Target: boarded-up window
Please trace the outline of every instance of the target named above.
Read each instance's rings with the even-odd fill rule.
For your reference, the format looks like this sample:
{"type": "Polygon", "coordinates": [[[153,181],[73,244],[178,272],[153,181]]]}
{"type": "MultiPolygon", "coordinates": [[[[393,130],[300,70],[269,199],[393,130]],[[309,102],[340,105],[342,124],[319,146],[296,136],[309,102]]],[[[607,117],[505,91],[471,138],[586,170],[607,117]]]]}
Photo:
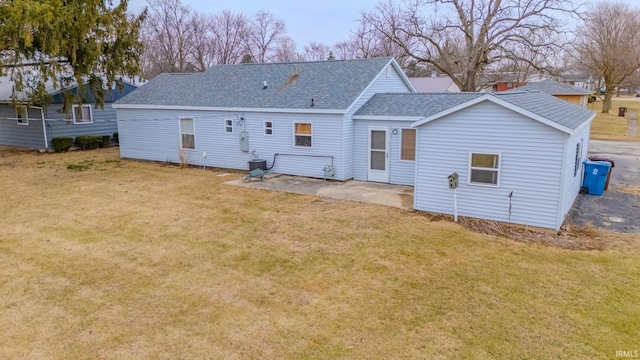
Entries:
{"type": "Polygon", "coordinates": [[[195,149],[195,137],[194,124],[194,120],[190,118],[180,118],[181,144],[181,149],[195,149]]]}
{"type": "Polygon", "coordinates": [[[416,129],[402,129],[401,160],[408,160],[413,161],[415,160],[416,138],[416,129]]]}
{"type": "Polygon", "coordinates": [[[500,161],[500,155],[496,154],[490,154],[472,153],[470,156],[470,168],[469,183],[471,184],[498,185],[500,161]]]}
{"type": "Polygon", "coordinates": [[[312,125],[309,123],[294,123],[294,137],[295,137],[294,141],[295,146],[302,147],[312,147],[312,125]]]}
{"type": "Polygon", "coordinates": [[[92,123],[92,112],[91,105],[72,105],[72,112],[74,124],[79,124],[92,123]]]}
{"type": "Polygon", "coordinates": [[[18,105],[17,107],[16,105],[16,112],[17,124],[20,125],[29,125],[28,118],[28,110],[26,106],[22,105],[18,105]]]}

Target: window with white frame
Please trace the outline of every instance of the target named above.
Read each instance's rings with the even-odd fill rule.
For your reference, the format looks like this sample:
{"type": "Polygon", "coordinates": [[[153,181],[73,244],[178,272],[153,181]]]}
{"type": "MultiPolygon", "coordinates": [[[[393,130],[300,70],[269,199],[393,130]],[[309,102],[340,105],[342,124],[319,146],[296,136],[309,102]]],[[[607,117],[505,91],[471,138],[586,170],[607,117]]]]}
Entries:
{"type": "Polygon", "coordinates": [[[273,123],[270,121],[265,121],[264,124],[264,134],[269,136],[273,135],[273,123]]]}
{"type": "Polygon", "coordinates": [[[81,124],[92,123],[92,110],[91,105],[81,105],[72,105],[72,112],[74,124],[81,124]]]}
{"type": "Polygon", "coordinates": [[[20,105],[16,106],[16,112],[17,124],[20,125],[29,125],[28,118],[28,110],[27,106],[23,105],[20,105]]]}
{"type": "Polygon", "coordinates": [[[402,129],[401,150],[401,160],[413,161],[415,160],[416,138],[416,129],[402,129]]]}
{"type": "Polygon", "coordinates": [[[195,137],[194,120],[191,118],[181,118],[180,121],[181,143],[181,149],[195,149],[195,137]]]}
{"type": "Polygon", "coordinates": [[[233,133],[233,120],[229,119],[226,119],[225,122],[225,132],[229,134],[233,133]]]}
{"type": "Polygon", "coordinates": [[[312,123],[294,123],[294,145],[297,147],[312,147],[312,123]]]}
{"type": "Polygon", "coordinates": [[[482,153],[470,153],[469,168],[469,184],[492,185],[497,187],[499,183],[500,161],[500,154],[482,153]]]}

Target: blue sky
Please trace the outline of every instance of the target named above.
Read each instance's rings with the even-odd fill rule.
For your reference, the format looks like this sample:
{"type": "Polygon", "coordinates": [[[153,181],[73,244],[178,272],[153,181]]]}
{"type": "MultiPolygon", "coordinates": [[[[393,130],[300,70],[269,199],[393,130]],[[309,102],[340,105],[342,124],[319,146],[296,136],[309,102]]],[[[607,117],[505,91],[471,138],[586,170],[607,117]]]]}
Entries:
{"type": "MultiPolygon", "coordinates": [[[[287,35],[295,40],[300,50],[311,41],[319,42],[331,46],[340,41],[348,38],[351,29],[355,28],[362,11],[368,11],[374,9],[379,0],[246,0],[182,0],[183,3],[205,13],[215,13],[222,10],[230,10],[236,12],[242,12],[250,16],[262,9],[273,14],[276,18],[284,20],[287,27],[287,35]]],[[[147,4],[146,0],[130,0],[129,8],[134,11],[141,9],[147,4]]],[[[612,2],[623,2],[633,6],[640,6],[640,0],[608,0],[612,2]]],[[[599,0],[586,0],[589,4],[599,0]]],[[[578,3],[583,1],[574,1],[578,3]]]]}

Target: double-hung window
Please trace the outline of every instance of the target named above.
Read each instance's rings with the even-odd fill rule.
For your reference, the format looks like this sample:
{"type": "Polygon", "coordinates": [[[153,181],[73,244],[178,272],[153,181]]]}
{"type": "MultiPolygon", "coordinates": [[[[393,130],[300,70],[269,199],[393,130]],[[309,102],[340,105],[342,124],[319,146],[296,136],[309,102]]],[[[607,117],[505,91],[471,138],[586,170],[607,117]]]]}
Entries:
{"type": "Polygon", "coordinates": [[[84,105],[72,105],[72,112],[74,124],[87,124],[93,122],[92,117],[92,110],[91,105],[87,105],[83,104],[84,105]]]}
{"type": "Polygon", "coordinates": [[[474,184],[495,186],[499,186],[500,158],[500,154],[484,153],[471,153],[469,163],[469,184],[474,184]]]}
{"type": "Polygon", "coordinates": [[[229,119],[225,119],[225,131],[228,135],[229,134],[233,133],[233,120],[229,119]]]}
{"type": "Polygon", "coordinates": [[[294,123],[294,145],[297,147],[312,147],[312,123],[294,123]]]}
{"type": "Polygon", "coordinates": [[[264,124],[264,134],[268,136],[274,135],[273,134],[273,122],[269,121],[265,121],[264,124]]]}
{"type": "Polygon", "coordinates": [[[195,141],[194,120],[191,118],[181,118],[180,121],[181,143],[181,149],[195,149],[195,141]]]}
{"type": "Polygon", "coordinates": [[[16,112],[17,124],[20,125],[29,125],[28,118],[28,111],[27,106],[23,105],[20,105],[16,106],[16,112]]]}

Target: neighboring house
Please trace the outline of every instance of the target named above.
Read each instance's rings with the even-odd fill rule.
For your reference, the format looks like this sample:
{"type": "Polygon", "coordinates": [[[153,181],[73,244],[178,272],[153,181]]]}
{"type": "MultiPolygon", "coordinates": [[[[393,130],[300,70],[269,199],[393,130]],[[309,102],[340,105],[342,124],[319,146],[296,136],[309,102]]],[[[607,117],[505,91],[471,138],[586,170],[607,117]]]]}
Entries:
{"type": "Polygon", "coordinates": [[[495,93],[416,93],[412,84],[392,58],[298,63],[221,65],[199,74],[163,74],[116,102],[121,157],[179,163],[183,157],[189,164],[246,170],[254,154],[259,154],[276,173],[343,180],[353,179],[415,186],[415,209],[449,214],[453,213],[452,191],[447,186],[447,176],[456,171],[459,175],[458,202],[460,215],[558,229],[580,189],[582,160],[586,155],[589,129],[594,113],[540,92],[495,93]]]}
{"type": "Polygon", "coordinates": [[[498,81],[493,84],[493,89],[492,87],[493,92],[500,92],[505,91],[512,90],[525,85],[527,83],[525,82],[520,82],[508,80],[504,81],[498,81]]]}
{"type": "Polygon", "coordinates": [[[596,86],[596,82],[593,76],[583,73],[571,72],[567,72],[560,76],[561,81],[569,85],[572,85],[576,87],[589,90],[594,93],[596,86]]]}
{"type": "MultiPolygon", "coordinates": [[[[51,103],[41,106],[33,106],[19,100],[11,100],[14,82],[8,77],[1,77],[0,82],[0,145],[5,145],[28,148],[43,149],[51,148],[51,138],[63,136],[72,137],[80,135],[113,135],[117,130],[116,114],[111,105],[114,101],[131,92],[139,85],[129,80],[123,81],[123,90],[117,88],[107,92],[104,101],[104,109],[95,106],[95,101],[90,93],[85,104],[73,105],[69,115],[61,112],[63,105],[63,95],[60,91],[56,91],[50,83],[46,88],[52,99],[51,103]]],[[[77,94],[78,86],[65,90],[77,94]]]]}
{"type": "Polygon", "coordinates": [[[586,107],[588,103],[588,99],[592,91],[587,89],[581,88],[551,80],[545,80],[537,82],[530,82],[514,91],[527,90],[531,90],[543,92],[549,94],[566,101],[583,107],[586,107]]]}
{"type": "Polygon", "coordinates": [[[417,92],[423,93],[446,92],[460,92],[460,89],[453,81],[449,76],[433,76],[431,77],[410,77],[409,79],[415,88],[417,92]]]}

